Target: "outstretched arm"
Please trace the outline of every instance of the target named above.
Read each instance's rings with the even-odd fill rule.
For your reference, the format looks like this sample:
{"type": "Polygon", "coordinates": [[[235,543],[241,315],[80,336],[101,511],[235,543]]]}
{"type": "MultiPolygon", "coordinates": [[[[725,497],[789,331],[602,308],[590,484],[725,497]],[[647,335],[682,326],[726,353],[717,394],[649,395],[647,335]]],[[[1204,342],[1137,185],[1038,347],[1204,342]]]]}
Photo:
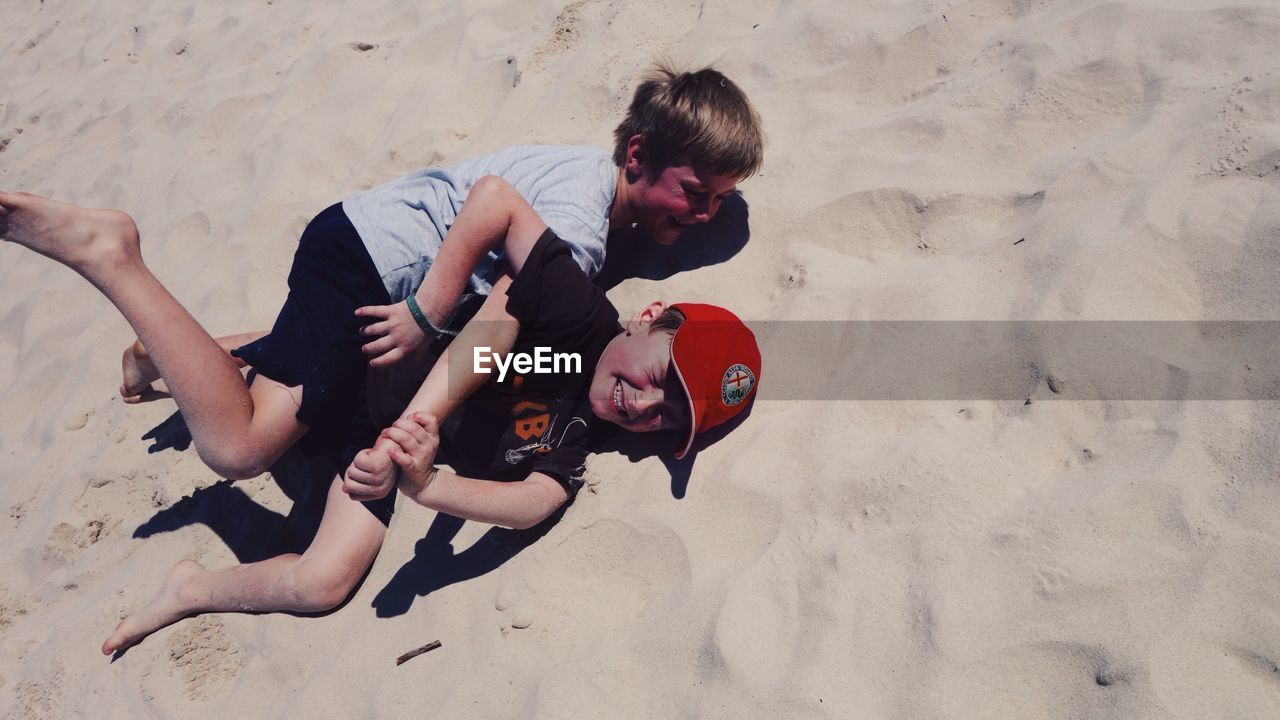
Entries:
{"type": "MultiPolygon", "coordinates": [[[[441,329],[446,327],[472,273],[483,257],[492,250],[504,250],[513,273],[518,272],[528,254],[547,226],[534,210],[510,184],[498,176],[485,176],[473,185],[414,299],[430,324],[441,329]]],[[[397,362],[426,339],[426,334],[415,319],[406,301],[395,305],[363,307],[357,310],[357,316],[378,318],[362,332],[367,335],[382,335],[363,347],[364,353],[375,356],[369,363],[377,368],[397,362]]]]}
{"type": "MultiPolygon", "coordinates": [[[[417,294],[422,310],[444,306],[452,311],[474,264],[500,241],[513,274],[518,274],[546,226],[536,213],[510,185],[497,176],[487,176],[476,183],[417,294]]],[[[487,379],[488,373],[476,373],[470,363],[476,347],[488,347],[492,352],[505,353],[512,349],[520,326],[506,311],[506,291],[512,281],[506,276],[495,285],[483,306],[449,345],[401,416],[417,412],[442,420],[487,379]]],[[[394,443],[384,436],[371,448],[360,452],[344,475],[344,490],[357,499],[383,498],[392,489],[395,473],[390,452],[394,443]]],[[[387,354],[371,362],[374,366],[390,364],[413,348],[390,345],[396,332],[364,347],[387,354]]],[[[372,310],[389,312],[396,317],[369,327],[374,330],[393,323],[412,326],[419,334],[417,343],[424,339],[405,304],[380,308],[361,308],[366,315],[372,310]]],[[[437,313],[432,319],[433,324],[441,317],[437,313]]]]}
{"type": "Polygon", "coordinates": [[[501,482],[463,477],[445,469],[435,469],[433,478],[421,488],[401,482],[401,491],[420,505],[461,518],[517,529],[527,529],[546,519],[569,498],[567,491],[550,476],[535,472],[523,481],[513,482],[501,482]]]}
{"type": "MultiPolygon", "coordinates": [[[[491,295],[436,362],[423,383],[400,416],[406,418],[415,413],[432,418],[432,422],[444,419],[487,380],[489,372],[476,373],[470,361],[474,354],[474,348],[484,346],[497,353],[508,353],[513,348],[520,325],[505,311],[506,291],[512,280],[505,276],[495,284],[491,295]]],[[[366,500],[383,497],[394,489],[396,473],[391,452],[397,443],[387,435],[393,430],[388,428],[372,448],[361,451],[344,474],[343,489],[355,499],[366,500]]]]}

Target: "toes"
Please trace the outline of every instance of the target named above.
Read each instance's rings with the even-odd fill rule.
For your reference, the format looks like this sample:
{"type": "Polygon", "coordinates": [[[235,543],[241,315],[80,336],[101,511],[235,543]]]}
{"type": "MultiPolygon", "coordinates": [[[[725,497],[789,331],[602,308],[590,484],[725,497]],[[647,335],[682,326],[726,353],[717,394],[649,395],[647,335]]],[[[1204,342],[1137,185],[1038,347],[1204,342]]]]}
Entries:
{"type": "Polygon", "coordinates": [[[122,385],[119,390],[122,400],[125,404],[137,404],[171,397],[167,392],[155,389],[152,385],[148,384],[139,392],[135,393],[130,389],[122,385]]]}
{"type": "Polygon", "coordinates": [[[128,621],[126,618],[120,622],[114,632],[104,641],[101,650],[104,655],[110,655],[120,649],[125,643],[126,639],[123,634],[122,630],[128,621]]]}
{"type": "Polygon", "coordinates": [[[129,404],[140,404],[146,391],[140,392],[136,392],[124,385],[120,385],[118,391],[124,403],[129,404]]]}

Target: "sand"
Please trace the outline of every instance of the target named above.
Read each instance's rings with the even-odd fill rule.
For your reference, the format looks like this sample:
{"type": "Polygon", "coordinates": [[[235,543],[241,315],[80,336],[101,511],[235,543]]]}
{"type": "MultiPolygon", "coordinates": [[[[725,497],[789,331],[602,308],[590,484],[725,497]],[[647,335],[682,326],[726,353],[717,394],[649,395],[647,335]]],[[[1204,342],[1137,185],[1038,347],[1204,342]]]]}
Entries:
{"type": "MultiPolygon", "coordinates": [[[[125,407],[115,393],[129,327],[86,282],[54,263],[8,244],[0,247],[0,713],[14,717],[481,717],[1274,718],[1280,703],[1280,462],[1280,404],[1274,401],[1130,402],[1021,401],[761,401],[742,428],[674,473],[658,458],[594,457],[587,491],[541,539],[467,523],[459,530],[402,501],[381,556],[347,605],[322,617],[211,615],[176,623],[110,663],[97,649],[118,619],[145,601],[182,556],[219,566],[305,540],[316,491],[305,476],[222,482],[175,433],[171,401],[125,407]],[[435,639],[443,647],[395,667],[396,656],[435,639]]],[[[752,320],[1276,320],[1280,258],[1280,6],[1262,2],[733,2],[248,3],[9,2],[0,40],[0,187],[128,211],[138,220],[149,265],[214,335],[268,327],[286,292],[284,280],[299,230],[314,213],[354,191],[417,169],[524,142],[606,145],[638,73],[659,53],[686,64],[714,63],[745,88],[766,118],[767,166],[744,185],[753,239],[732,261],[654,283],[632,279],[610,292],[622,309],[656,298],[720,301],[752,320]]]]}

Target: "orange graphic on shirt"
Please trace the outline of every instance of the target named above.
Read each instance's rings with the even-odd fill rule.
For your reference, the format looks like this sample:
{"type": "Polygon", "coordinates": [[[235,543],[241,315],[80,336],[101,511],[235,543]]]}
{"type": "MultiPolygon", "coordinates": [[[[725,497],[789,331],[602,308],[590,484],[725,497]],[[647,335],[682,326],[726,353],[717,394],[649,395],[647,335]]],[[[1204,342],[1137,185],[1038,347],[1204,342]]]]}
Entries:
{"type": "Polygon", "coordinates": [[[512,407],[512,416],[516,418],[514,422],[514,431],[517,437],[523,440],[529,440],[535,437],[540,437],[546,430],[550,420],[547,406],[543,404],[529,401],[523,401],[512,407]],[[520,416],[527,411],[537,411],[539,415],[520,416]]]}

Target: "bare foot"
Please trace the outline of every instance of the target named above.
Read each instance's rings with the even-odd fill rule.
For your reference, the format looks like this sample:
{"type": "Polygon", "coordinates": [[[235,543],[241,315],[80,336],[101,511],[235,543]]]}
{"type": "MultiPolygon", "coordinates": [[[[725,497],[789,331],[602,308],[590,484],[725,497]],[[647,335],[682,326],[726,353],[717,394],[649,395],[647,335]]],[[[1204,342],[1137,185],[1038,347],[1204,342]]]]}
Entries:
{"type": "Polygon", "coordinates": [[[164,396],[164,394],[153,389],[151,383],[161,378],[141,340],[136,340],[123,353],[122,364],[123,381],[119,391],[125,403],[134,404],[164,396]]]}
{"type": "Polygon", "coordinates": [[[25,193],[0,193],[0,236],[64,264],[95,282],[103,279],[103,275],[123,265],[141,261],[137,228],[130,216],[118,211],[87,209],[25,193]]]}
{"type": "Polygon", "coordinates": [[[148,603],[120,622],[115,630],[101,647],[103,655],[110,655],[131,646],[150,634],[196,612],[199,608],[181,596],[183,585],[193,577],[206,571],[195,560],[185,559],[175,564],[157,595],[148,603]]]}

